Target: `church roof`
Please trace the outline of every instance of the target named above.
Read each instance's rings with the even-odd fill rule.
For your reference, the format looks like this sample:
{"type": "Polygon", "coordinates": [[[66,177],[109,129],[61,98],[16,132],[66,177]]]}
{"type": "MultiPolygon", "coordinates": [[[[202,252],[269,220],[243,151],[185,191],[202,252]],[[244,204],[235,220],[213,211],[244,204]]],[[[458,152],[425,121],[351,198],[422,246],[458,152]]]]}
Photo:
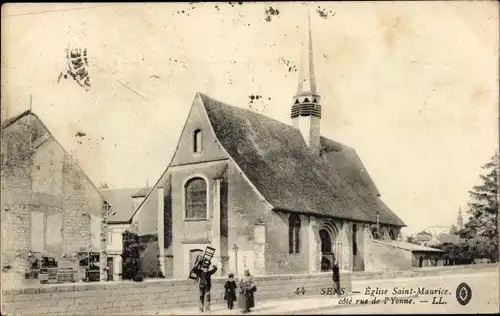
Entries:
{"type": "Polygon", "coordinates": [[[404,226],[406,225],[380,200],[378,191],[356,153],[353,149],[324,137],[321,138],[322,150],[319,157],[313,155],[307,147],[299,131],[291,126],[254,112],[222,103],[212,99],[205,95],[199,93],[217,138],[232,158],[266,200],[276,210],[321,215],[366,222],[376,222],[378,211],[380,223],[404,226]]]}

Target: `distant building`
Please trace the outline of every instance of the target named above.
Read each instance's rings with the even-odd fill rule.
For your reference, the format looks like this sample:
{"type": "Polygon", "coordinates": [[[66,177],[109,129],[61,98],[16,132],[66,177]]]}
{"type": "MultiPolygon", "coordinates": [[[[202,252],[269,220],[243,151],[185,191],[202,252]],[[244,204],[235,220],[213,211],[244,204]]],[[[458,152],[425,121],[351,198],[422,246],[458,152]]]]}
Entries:
{"type": "MultiPolygon", "coordinates": [[[[102,251],[105,247],[103,220],[108,206],[105,199],[77,163],[57,141],[36,114],[27,111],[2,122],[1,149],[1,205],[2,219],[1,223],[2,233],[2,287],[22,285],[31,259],[43,255],[53,258],[57,261],[76,260],[74,254],[80,250],[102,251]]],[[[100,259],[106,260],[104,252],[100,259]]]]}
{"type": "Polygon", "coordinates": [[[457,235],[442,233],[437,236],[426,242],[425,241],[425,245],[430,246],[435,246],[447,243],[457,245],[460,243],[461,239],[459,235],[457,235]]]}
{"type": "Polygon", "coordinates": [[[415,236],[415,240],[421,243],[425,243],[430,241],[432,238],[432,236],[430,234],[420,233],[415,236]]]}
{"type": "Polygon", "coordinates": [[[113,211],[109,216],[107,222],[107,232],[108,236],[107,251],[108,254],[107,265],[109,273],[108,280],[121,280],[122,264],[123,240],[122,235],[125,231],[131,230],[131,219],[134,212],[137,208],[140,205],[151,188],[119,189],[112,189],[106,188],[100,190],[103,195],[111,206],[113,211]]]}
{"type": "Polygon", "coordinates": [[[444,253],[442,250],[429,247],[401,241],[378,241],[378,240],[373,243],[382,244],[395,248],[397,251],[387,253],[393,263],[393,266],[388,266],[388,270],[395,269],[403,270],[411,268],[425,267],[440,266],[444,265],[443,255],[444,253]]]}

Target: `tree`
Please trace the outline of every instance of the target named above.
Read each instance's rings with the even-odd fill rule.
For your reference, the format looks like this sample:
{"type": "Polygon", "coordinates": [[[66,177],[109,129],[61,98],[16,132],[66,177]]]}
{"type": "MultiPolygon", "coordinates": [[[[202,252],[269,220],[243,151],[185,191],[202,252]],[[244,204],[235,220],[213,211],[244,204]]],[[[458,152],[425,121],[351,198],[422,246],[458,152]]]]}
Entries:
{"type": "Polygon", "coordinates": [[[466,239],[470,248],[476,251],[476,255],[490,258],[495,263],[498,259],[498,209],[499,205],[498,194],[498,187],[499,157],[497,152],[482,168],[486,173],[480,176],[482,183],[473,187],[471,191],[469,191],[470,199],[468,206],[469,219],[460,232],[461,237],[466,239]]]}
{"type": "Polygon", "coordinates": [[[134,233],[129,231],[122,232],[123,240],[123,248],[121,256],[122,258],[122,280],[130,280],[135,278],[140,272],[139,259],[140,256],[139,241],[138,235],[134,233]]]}

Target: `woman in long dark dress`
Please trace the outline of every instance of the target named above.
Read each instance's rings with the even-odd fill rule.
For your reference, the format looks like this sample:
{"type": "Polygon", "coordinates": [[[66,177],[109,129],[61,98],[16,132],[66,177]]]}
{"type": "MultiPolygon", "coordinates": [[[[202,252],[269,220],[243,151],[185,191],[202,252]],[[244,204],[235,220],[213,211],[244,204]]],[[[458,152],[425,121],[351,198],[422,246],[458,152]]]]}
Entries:
{"type": "Polygon", "coordinates": [[[251,276],[249,270],[245,268],[244,272],[244,276],[240,280],[239,284],[240,286],[239,307],[243,309],[243,312],[250,312],[250,308],[254,308],[254,293],[256,290],[256,286],[253,281],[253,276],[251,276]]]}

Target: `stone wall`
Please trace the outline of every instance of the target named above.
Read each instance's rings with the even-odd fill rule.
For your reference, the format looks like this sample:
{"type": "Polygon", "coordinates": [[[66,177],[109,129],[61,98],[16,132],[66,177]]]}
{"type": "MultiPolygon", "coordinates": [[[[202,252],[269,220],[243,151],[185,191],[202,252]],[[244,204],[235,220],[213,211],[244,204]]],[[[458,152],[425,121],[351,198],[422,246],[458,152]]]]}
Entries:
{"type": "Polygon", "coordinates": [[[98,191],[71,156],[65,151],[36,116],[32,114],[27,114],[2,130],[1,222],[2,236],[2,268],[6,268],[2,275],[2,287],[16,287],[24,284],[24,275],[28,266],[28,254],[36,252],[52,257],[59,261],[64,255],[70,256],[81,247],[92,245],[96,249],[102,248],[101,232],[103,228],[100,220],[103,209],[103,200],[98,191]]]}
{"type": "MultiPolygon", "coordinates": [[[[198,303],[199,291],[196,284],[190,280],[164,280],[150,280],[140,283],[120,281],[91,284],[59,285],[50,285],[16,290],[4,291],[2,297],[2,315],[102,315],[108,313],[120,313],[164,311],[173,308],[192,306],[198,303]]],[[[257,288],[255,295],[256,302],[267,299],[292,298],[298,295],[320,295],[323,288],[332,287],[331,273],[324,274],[302,275],[287,275],[255,277],[257,288]]],[[[212,304],[223,303],[223,286],[226,280],[225,278],[214,278],[212,282],[212,304]]],[[[341,274],[341,286],[347,294],[352,291],[350,274],[341,274]]]]}

